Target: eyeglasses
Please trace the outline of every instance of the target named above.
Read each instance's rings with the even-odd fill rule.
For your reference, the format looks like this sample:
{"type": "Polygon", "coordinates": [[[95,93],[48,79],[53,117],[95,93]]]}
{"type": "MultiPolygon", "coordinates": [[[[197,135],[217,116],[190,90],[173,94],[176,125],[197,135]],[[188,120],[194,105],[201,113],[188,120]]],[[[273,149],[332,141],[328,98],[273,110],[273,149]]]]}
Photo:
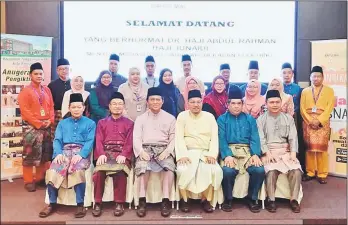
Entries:
{"type": "Polygon", "coordinates": [[[222,83],[215,83],[216,86],[224,86],[226,84],[222,83]]]}
{"type": "Polygon", "coordinates": [[[113,78],[111,77],[102,77],[101,79],[105,80],[109,80],[113,78]]]}

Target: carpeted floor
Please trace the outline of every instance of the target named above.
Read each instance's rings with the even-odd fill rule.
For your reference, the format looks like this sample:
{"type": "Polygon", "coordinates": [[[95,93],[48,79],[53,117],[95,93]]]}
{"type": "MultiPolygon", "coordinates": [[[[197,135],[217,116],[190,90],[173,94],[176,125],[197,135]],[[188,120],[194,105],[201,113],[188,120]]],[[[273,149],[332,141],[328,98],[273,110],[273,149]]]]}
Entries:
{"type": "Polygon", "coordinates": [[[321,185],[315,180],[303,184],[304,197],[301,206],[301,213],[297,214],[292,213],[288,205],[288,201],[280,199],[277,204],[278,208],[277,213],[270,213],[266,210],[263,210],[259,213],[254,214],[249,211],[243,200],[237,200],[234,205],[232,213],[227,213],[217,209],[213,214],[206,214],[201,209],[199,203],[195,203],[191,213],[185,214],[180,211],[173,210],[170,218],[162,218],[159,211],[159,204],[149,205],[147,214],[145,218],[137,218],[134,208],[131,210],[127,209],[124,215],[118,218],[113,216],[113,208],[111,203],[105,204],[102,217],[94,218],[91,213],[91,209],[89,209],[85,218],[81,219],[75,219],[73,215],[75,211],[75,207],[63,206],[59,207],[58,212],[47,218],[43,219],[38,217],[38,213],[45,205],[44,201],[45,193],[43,189],[32,193],[25,192],[22,179],[17,179],[12,182],[4,181],[1,182],[1,224],[16,223],[32,223],[40,224],[44,223],[57,224],[113,224],[117,223],[122,224],[221,224],[311,224],[315,223],[324,224],[345,224],[347,216],[347,180],[343,178],[329,177],[327,185],[321,185]]]}

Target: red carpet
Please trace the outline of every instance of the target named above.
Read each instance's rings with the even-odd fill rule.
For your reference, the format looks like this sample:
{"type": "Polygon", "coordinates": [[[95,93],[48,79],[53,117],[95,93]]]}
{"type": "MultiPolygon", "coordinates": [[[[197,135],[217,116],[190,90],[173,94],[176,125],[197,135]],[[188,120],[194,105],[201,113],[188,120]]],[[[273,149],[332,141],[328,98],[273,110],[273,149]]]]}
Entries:
{"type": "Polygon", "coordinates": [[[38,217],[39,211],[45,206],[44,199],[44,190],[38,190],[32,193],[25,192],[22,179],[17,179],[12,183],[5,181],[1,181],[1,224],[89,224],[195,224],[346,224],[347,213],[347,180],[342,178],[329,177],[327,185],[321,185],[315,180],[303,184],[304,197],[301,206],[301,213],[297,214],[292,213],[288,205],[288,201],[283,200],[277,201],[278,211],[272,214],[265,210],[255,214],[250,212],[242,200],[237,200],[233,206],[233,210],[230,214],[217,209],[213,214],[207,214],[202,211],[199,204],[195,204],[191,213],[185,214],[180,211],[173,210],[171,218],[164,219],[160,214],[158,204],[154,205],[149,205],[149,210],[145,218],[138,218],[134,209],[130,210],[126,209],[125,215],[119,218],[113,216],[113,209],[112,204],[104,204],[103,215],[99,218],[94,218],[91,213],[91,209],[89,209],[85,218],[81,219],[75,219],[73,215],[75,211],[75,207],[60,206],[58,212],[47,218],[43,219],[38,217]]]}

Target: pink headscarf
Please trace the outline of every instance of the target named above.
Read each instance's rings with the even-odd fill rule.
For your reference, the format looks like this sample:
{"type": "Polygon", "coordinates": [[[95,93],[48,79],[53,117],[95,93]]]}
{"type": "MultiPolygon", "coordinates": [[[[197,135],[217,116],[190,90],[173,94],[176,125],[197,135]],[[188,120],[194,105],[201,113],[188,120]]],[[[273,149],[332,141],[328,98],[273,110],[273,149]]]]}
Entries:
{"type": "MultiPolygon", "coordinates": [[[[190,90],[188,89],[188,85],[191,80],[194,80],[197,84],[197,89],[195,90],[200,90],[199,84],[197,79],[196,78],[192,76],[188,76],[187,78],[186,76],[185,82],[185,86],[183,92],[183,96],[185,104],[184,103],[185,109],[186,110],[188,110],[188,94],[190,90]]],[[[201,93],[202,97],[203,100],[204,97],[204,93],[201,93]]]]}
{"type": "Polygon", "coordinates": [[[244,102],[243,107],[243,112],[249,114],[255,118],[255,119],[258,117],[261,110],[262,105],[266,104],[265,103],[265,97],[261,95],[261,84],[258,80],[252,79],[248,82],[247,87],[245,93],[245,97],[243,98],[244,102]],[[255,95],[251,96],[249,92],[248,85],[255,83],[258,89],[255,95]]]}

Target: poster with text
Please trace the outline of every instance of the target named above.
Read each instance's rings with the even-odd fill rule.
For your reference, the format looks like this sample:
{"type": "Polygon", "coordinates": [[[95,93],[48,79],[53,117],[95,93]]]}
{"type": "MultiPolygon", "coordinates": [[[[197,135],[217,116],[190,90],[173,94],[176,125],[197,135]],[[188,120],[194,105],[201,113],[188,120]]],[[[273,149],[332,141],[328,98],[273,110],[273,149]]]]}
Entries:
{"type": "Polygon", "coordinates": [[[36,62],[40,62],[43,66],[44,72],[43,84],[46,85],[50,82],[51,74],[51,61],[52,41],[52,37],[45,37],[21,35],[1,34],[1,120],[1,180],[22,177],[22,169],[23,133],[21,116],[17,99],[18,95],[23,88],[30,83],[30,77],[29,75],[30,65],[36,62]]]}
{"type": "Polygon", "coordinates": [[[347,69],[346,65],[347,59],[347,40],[329,40],[325,41],[312,41],[312,66],[318,65],[323,67],[324,77],[324,84],[333,88],[335,95],[335,103],[333,113],[332,111],[330,120],[331,124],[331,136],[329,146],[329,172],[334,175],[346,176],[347,172],[347,154],[346,131],[347,109],[347,101],[346,96],[347,90],[346,86],[347,78],[347,69]]]}

